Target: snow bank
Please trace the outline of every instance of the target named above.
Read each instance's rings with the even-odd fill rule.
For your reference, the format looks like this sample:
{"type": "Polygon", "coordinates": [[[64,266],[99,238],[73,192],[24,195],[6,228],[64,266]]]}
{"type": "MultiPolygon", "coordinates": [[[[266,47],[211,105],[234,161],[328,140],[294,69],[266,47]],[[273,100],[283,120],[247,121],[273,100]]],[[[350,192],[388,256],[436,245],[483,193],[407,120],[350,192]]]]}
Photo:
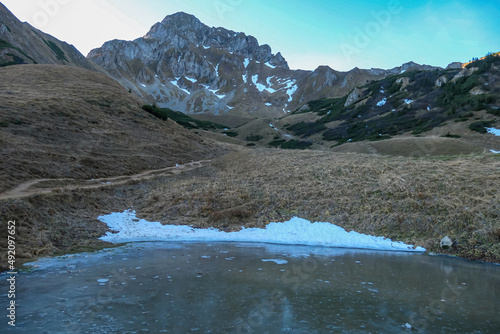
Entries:
{"type": "Polygon", "coordinates": [[[500,136],[500,129],[497,129],[493,127],[491,128],[486,128],[488,133],[494,134],[496,136],[500,136]]]}
{"type": "Polygon", "coordinates": [[[377,106],[384,106],[386,104],[387,100],[386,98],[383,98],[381,101],[377,102],[377,106]]]}
{"type": "Polygon", "coordinates": [[[283,244],[321,246],[400,251],[421,252],[426,251],[421,247],[417,247],[399,242],[394,242],[386,238],[367,235],[354,232],[347,232],[342,228],[333,224],[322,222],[312,223],[304,219],[295,217],[285,223],[270,223],[265,229],[255,228],[245,228],[237,232],[228,232],[220,231],[214,228],[206,229],[197,229],[187,226],[163,225],[158,222],[150,222],[143,219],[137,219],[134,210],[127,210],[121,213],[117,212],[97,217],[99,220],[107,224],[111,230],[118,233],[107,232],[105,236],[101,237],[101,240],[115,243],[139,241],[192,241],[211,242],[215,241],[236,242],[249,242],[283,244]]]}

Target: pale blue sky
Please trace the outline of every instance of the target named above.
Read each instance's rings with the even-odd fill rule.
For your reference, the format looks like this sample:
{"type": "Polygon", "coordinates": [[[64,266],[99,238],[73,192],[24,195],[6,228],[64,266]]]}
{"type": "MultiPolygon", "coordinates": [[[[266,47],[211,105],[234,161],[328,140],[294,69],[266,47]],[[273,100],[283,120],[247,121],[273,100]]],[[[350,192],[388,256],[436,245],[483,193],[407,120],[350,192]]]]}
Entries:
{"type": "Polygon", "coordinates": [[[480,57],[491,51],[500,51],[500,0],[486,0],[479,2],[472,0],[361,0],[357,1],[313,0],[142,0],[1,0],[19,18],[75,46],[84,54],[111,39],[133,39],[143,36],[153,24],[178,11],[183,11],[194,15],[209,26],[218,26],[255,36],[261,44],[270,44],[274,54],[280,51],[294,69],[313,69],[320,65],[327,65],[338,70],[348,70],[354,67],[367,68],[391,68],[408,61],[440,66],[444,66],[453,61],[467,61],[473,57],[480,57]]]}

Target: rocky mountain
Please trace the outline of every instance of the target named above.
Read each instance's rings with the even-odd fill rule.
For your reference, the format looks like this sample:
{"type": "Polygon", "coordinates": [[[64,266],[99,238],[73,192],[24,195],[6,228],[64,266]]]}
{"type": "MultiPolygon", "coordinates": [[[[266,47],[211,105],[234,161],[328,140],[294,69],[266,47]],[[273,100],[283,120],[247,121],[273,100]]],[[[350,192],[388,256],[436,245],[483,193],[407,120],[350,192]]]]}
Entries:
{"type": "Polygon", "coordinates": [[[89,61],[73,46],[59,40],[33,27],[27,23],[22,23],[0,2],[0,67],[19,64],[53,64],[75,66],[95,70],[100,70],[98,66],[89,61]]]}
{"type": "Polygon", "coordinates": [[[154,25],[146,35],[133,41],[113,40],[90,52],[87,58],[106,69],[116,79],[130,90],[135,92],[150,102],[160,106],[191,113],[231,114],[238,115],[276,117],[281,116],[298,108],[308,101],[320,98],[342,96],[348,93],[355,87],[369,80],[375,80],[413,68],[425,68],[412,62],[390,70],[375,69],[365,70],[356,68],[347,72],[336,71],[326,66],[320,66],[315,71],[291,70],[281,53],[273,54],[269,45],[260,45],[254,37],[222,28],[208,27],[193,16],[182,12],[168,16],[162,21],[154,25]]]}

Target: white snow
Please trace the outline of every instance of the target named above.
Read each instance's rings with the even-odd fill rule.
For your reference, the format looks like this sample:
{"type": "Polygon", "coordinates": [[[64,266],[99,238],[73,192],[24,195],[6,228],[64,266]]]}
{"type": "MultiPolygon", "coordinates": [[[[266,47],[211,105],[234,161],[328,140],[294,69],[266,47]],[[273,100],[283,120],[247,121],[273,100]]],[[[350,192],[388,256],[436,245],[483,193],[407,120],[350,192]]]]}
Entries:
{"type": "Polygon", "coordinates": [[[500,154],[500,151],[491,150],[490,148],[490,152],[497,154],[500,154]]]}
{"type": "Polygon", "coordinates": [[[405,99],[404,101],[406,104],[410,104],[414,102],[413,100],[409,99],[405,99]]]}
{"type": "MultiPolygon", "coordinates": [[[[258,75],[253,75],[252,77],[252,81],[256,87],[260,92],[266,91],[270,93],[275,93],[276,91],[276,90],[270,87],[268,87],[262,84],[257,82],[258,80],[258,75]]],[[[269,78],[268,79],[269,81],[269,78]]]]}
{"type": "Polygon", "coordinates": [[[383,98],[381,101],[377,102],[377,106],[384,106],[386,104],[387,100],[386,98],[383,98]]]}
{"type": "Polygon", "coordinates": [[[219,90],[211,89],[207,89],[215,95],[220,99],[222,99],[226,97],[226,95],[222,95],[215,93],[219,90]]]}
{"type": "Polygon", "coordinates": [[[188,77],[185,77],[185,78],[193,83],[197,82],[197,79],[192,78],[188,77]]]}
{"type": "Polygon", "coordinates": [[[292,96],[296,91],[298,88],[298,87],[295,83],[297,82],[294,80],[290,80],[286,82],[285,81],[286,85],[285,90],[286,88],[286,93],[289,97],[288,102],[291,102],[292,100],[292,96]]]}
{"type": "Polygon", "coordinates": [[[272,106],[272,104],[270,103],[265,103],[266,106],[272,106]]]}
{"type": "Polygon", "coordinates": [[[266,62],[265,65],[269,67],[274,69],[275,68],[277,67],[273,65],[272,65],[268,62],[266,62]]]}
{"type": "Polygon", "coordinates": [[[387,238],[361,234],[353,231],[349,232],[338,226],[324,222],[312,222],[296,217],[284,223],[269,223],[265,229],[257,228],[244,228],[236,232],[224,232],[214,228],[204,229],[197,229],[187,226],[163,225],[158,222],[151,222],[137,218],[134,210],[127,210],[123,212],[116,212],[97,217],[99,220],[107,224],[110,229],[117,233],[107,232],[105,236],[101,237],[100,240],[116,243],[139,241],[202,241],[251,242],[281,244],[304,245],[383,250],[417,252],[424,252],[425,248],[410,245],[399,242],[394,242],[387,238]]]}
{"type": "Polygon", "coordinates": [[[258,78],[258,75],[253,75],[252,77],[252,81],[256,87],[260,92],[263,92],[266,88],[266,86],[262,84],[257,82],[258,78]]]}
{"type": "Polygon", "coordinates": [[[211,47],[209,46],[205,46],[203,45],[204,50],[205,49],[209,49],[211,47]]]}
{"type": "Polygon", "coordinates": [[[265,262],[275,262],[277,264],[287,264],[288,262],[287,260],[281,259],[263,259],[260,261],[265,262]]]}
{"type": "Polygon", "coordinates": [[[245,58],[244,61],[244,67],[247,68],[250,62],[250,59],[249,58],[245,58]]]}
{"type": "Polygon", "coordinates": [[[177,87],[179,89],[183,91],[189,95],[190,95],[190,92],[187,90],[183,88],[179,87],[178,82],[179,78],[175,78],[177,79],[169,82],[171,83],[177,87]]]}
{"type": "Polygon", "coordinates": [[[500,129],[498,129],[491,127],[493,128],[486,128],[488,133],[494,134],[496,136],[500,136],[500,129]]]}
{"type": "Polygon", "coordinates": [[[141,83],[140,84],[141,86],[145,88],[146,88],[146,85],[141,83]]]}

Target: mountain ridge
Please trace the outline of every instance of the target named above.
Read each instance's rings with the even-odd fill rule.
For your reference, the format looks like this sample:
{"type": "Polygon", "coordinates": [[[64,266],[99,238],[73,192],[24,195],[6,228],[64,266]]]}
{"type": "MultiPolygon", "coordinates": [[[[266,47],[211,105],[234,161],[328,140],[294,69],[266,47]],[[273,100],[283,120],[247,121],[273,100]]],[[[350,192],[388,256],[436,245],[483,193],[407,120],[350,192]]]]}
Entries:
{"type": "Polygon", "coordinates": [[[370,80],[375,80],[413,68],[433,69],[437,67],[410,62],[389,70],[377,69],[366,70],[355,68],[347,72],[336,71],[327,66],[320,66],[313,71],[290,69],[286,60],[280,52],[273,54],[270,46],[266,44],[260,45],[255,37],[219,27],[209,27],[192,15],[181,12],[164,17],[162,21],[154,24],[144,36],[131,41],[110,40],[98,48],[91,50],[86,57],[110,72],[112,76],[128,88],[152,103],[189,113],[235,114],[249,117],[262,116],[277,117],[298,108],[308,101],[328,97],[338,97],[347,94],[355,87],[370,80]]]}
{"type": "Polygon", "coordinates": [[[26,22],[22,22],[0,2],[0,67],[18,64],[49,64],[66,65],[80,67],[96,71],[104,71],[92,62],[86,59],[74,46],[60,40],[33,27],[26,22]]]}

